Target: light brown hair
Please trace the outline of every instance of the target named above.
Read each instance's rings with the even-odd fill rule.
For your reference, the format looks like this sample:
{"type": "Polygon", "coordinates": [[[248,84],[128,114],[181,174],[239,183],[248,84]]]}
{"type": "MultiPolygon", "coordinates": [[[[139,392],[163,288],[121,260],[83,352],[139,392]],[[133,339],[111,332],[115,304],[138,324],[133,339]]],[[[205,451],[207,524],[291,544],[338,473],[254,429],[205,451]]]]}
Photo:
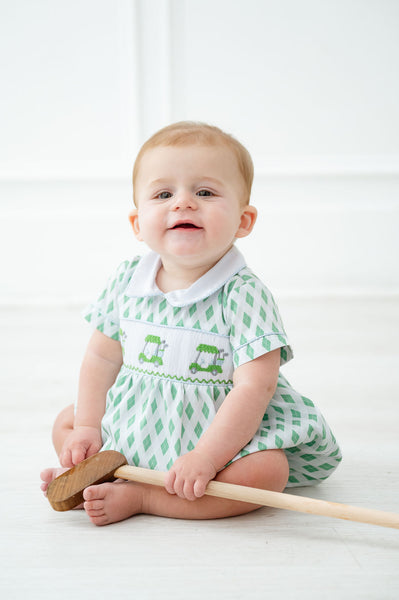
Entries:
{"type": "Polygon", "coordinates": [[[237,160],[238,167],[242,176],[246,193],[244,205],[249,203],[254,173],[253,163],[250,155],[246,148],[235,138],[231,135],[214,126],[199,122],[187,121],[181,121],[162,128],[150,137],[142,146],[136,158],[133,169],[133,198],[137,207],[135,195],[135,185],[140,167],[140,163],[143,156],[148,150],[161,146],[182,146],[195,144],[202,145],[223,145],[229,148],[234,154],[237,160]]]}

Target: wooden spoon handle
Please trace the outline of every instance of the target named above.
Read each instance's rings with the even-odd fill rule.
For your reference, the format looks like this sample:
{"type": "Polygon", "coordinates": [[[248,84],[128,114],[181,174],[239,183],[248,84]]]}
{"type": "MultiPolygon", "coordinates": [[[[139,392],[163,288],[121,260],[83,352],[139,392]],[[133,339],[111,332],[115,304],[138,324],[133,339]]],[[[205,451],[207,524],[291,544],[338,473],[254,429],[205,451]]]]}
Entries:
{"type": "MultiPolygon", "coordinates": [[[[209,481],[205,494],[211,496],[256,504],[262,506],[267,506],[318,515],[371,524],[399,529],[399,514],[364,508],[357,507],[294,495],[282,493],[215,481],[209,481]]],[[[121,466],[114,473],[114,477],[160,486],[164,486],[165,473],[131,466],[121,466]]]]}

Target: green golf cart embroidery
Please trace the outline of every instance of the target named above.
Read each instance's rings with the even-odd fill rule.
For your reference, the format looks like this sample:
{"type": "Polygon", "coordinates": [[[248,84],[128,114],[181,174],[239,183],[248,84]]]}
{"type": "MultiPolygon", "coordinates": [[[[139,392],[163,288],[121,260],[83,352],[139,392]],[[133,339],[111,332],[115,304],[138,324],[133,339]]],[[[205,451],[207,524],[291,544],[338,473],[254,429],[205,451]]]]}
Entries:
{"type": "Polygon", "coordinates": [[[163,360],[162,358],[165,350],[168,345],[165,340],[161,340],[159,336],[148,334],[145,339],[145,344],[143,350],[139,355],[139,362],[142,363],[146,362],[151,363],[158,367],[158,366],[163,365],[163,360]]]}
{"type": "Polygon", "coordinates": [[[218,374],[222,373],[222,365],[225,358],[229,355],[222,349],[218,349],[217,347],[206,344],[199,344],[196,349],[198,353],[194,362],[191,363],[189,368],[192,373],[196,373],[197,371],[208,372],[215,376],[218,374]]]}

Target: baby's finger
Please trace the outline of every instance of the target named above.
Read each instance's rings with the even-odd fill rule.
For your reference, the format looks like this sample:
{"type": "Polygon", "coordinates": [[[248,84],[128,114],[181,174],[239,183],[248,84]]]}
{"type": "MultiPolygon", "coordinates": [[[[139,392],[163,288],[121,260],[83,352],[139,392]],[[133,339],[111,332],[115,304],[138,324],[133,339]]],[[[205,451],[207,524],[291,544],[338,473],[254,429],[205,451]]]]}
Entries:
{"type": "Polygon", "coordinates": [[[174,483],[173,487],[174,489],[174,493],[182,499],[185,499],[184,488],[185,480],[179,477],[176,477],[174,483]]]}
{"type": "Polygon", "coordinates": [[[72,461],[71,451],[68,449],[64,451],[63,451],[60,456],[60,463],[62,467],[69,468],[71,468],[75,465],[72,461]]]}
{"type": "Polygon", "coordinates": [[[186,481],[183,488],[184,498],[190,501],[193,501],[197,499],[195,494],[194,491],[194,486],[192,481],[186,481]]]}
{"type": "Polygon", "coordinates": [[[205,493],[206,487],[208,482],[200,479],[194,483],[194,486],[193,491],[195,499],[201,498],[205,493]]]}
{"type": "Polygon", "coordinates": [[[76,465],[83,461],[86,457],[86,449],[84,446],[80,445],[71,449],[71,453],[72,461],[73,465],[76,465]]]}
{"type": "Polygon", "coordinates": [[[97,453],[98,453],[101,448],[101,446],[99,443],[95,442],[92,442],[86,452],[86,458],[88,458],[93,455],[97,453]]]}
{"type": "Polygon", "coordinates": [[[165,479],[165,488],[167,492],[171,494],[175,494],[174,486],[176,475],[173,471],[169,471],[166,476],[165,479]]]}

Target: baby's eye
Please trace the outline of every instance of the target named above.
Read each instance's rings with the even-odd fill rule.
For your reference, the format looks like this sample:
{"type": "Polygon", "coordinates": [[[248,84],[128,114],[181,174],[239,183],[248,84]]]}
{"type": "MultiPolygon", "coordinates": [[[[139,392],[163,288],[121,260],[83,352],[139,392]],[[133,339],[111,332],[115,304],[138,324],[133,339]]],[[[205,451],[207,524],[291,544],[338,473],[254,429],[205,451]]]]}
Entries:
{"type": "Polygon", "coordinates": [[[213,196],[213,194],[210,190],[202,189],[204,190],[199,190],[197,193],[198,196],[203,197],[213,196]]]}
{"type": "Polygon", "coordinates": [[[156,198],[163,200],[168,199],[173,195],[170,192],[164,191],[157,194],[156,198]]]}

